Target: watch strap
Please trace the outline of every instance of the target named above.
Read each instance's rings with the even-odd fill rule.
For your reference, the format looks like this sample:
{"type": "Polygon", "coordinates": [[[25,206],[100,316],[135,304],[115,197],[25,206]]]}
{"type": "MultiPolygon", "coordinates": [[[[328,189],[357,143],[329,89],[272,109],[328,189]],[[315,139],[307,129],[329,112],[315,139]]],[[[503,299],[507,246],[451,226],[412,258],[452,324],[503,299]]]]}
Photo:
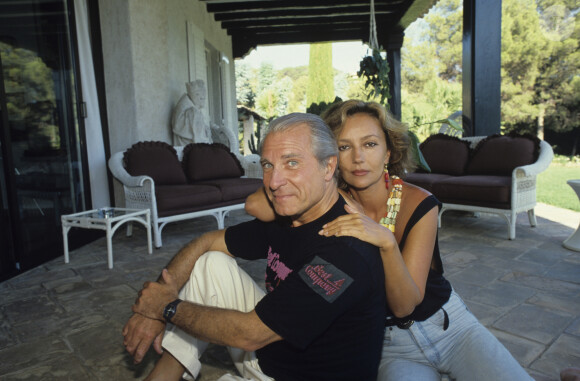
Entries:
{"type": "Polygon", "coordinates": [[[171,320],[175,314],[177,309],[177,305],[183,301],[180,299],[176,299],[165,306],[163,314],[163,318],[164,318],[166,322],[171,323],[171,320]]]}

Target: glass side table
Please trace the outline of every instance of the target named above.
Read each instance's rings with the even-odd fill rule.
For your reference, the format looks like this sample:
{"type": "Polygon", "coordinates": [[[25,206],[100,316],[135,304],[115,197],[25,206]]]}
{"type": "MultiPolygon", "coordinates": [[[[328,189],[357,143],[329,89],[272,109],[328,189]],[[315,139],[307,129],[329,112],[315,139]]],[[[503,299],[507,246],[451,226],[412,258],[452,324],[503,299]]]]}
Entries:
{"type": "Polygon", "coordinates": [[[150,211],[149,209],[104,208],[92,210],[61,216],[63,234],[64,250],[64,262],[69,264],[68,235],[69,230],[73,227],[91,229],[106,230],[108,265],[109,269],[113,269],[112,237],[117,229],[124,223],[134,221],[143,225],[147,228],[148,253],[152,255],[152,245],[150,211]]]}
{"type": "MultiPolygon", "coordinates": [[[[562,244],[565,248],[576,251],[580,251],[580,224],[575,232],[568,238],[562,244]]],[[[580,201],[580,179],[575,180],[568,180],[567,182],[570,187],[574,190],[580,201]]]]}

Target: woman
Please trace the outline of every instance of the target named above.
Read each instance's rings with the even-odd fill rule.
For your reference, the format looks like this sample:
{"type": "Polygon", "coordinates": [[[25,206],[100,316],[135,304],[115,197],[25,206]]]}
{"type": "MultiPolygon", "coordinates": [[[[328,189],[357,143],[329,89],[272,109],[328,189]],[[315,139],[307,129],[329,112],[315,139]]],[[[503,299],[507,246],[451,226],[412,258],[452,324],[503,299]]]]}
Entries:
{"type": "MultiPolygon", "coordinates": [[[[434,196],[421,188],[403,182],[399,177],[413,168],[406,126],[397,121],[378,103],[349,100],[333,106],[323,117],[334,133],[338,143],[340,173],[349,202],[346,208],[348,213],[325,225],[320,234],[327,236],[350,235],[378,246],[383,263],[388,307],[382,359],[378,376],[380,380],[439,380],[443,372],[458,380],[531,380],[529,376],[497,339],[472,315],[444,277],[437,239],[437,216],[440,203],[434,196]]],[[[263,192],[258,192],[247,199],[246,211],[262,219],[270,219],[274,216],[271,210],[265,213],[263,192]]]]}

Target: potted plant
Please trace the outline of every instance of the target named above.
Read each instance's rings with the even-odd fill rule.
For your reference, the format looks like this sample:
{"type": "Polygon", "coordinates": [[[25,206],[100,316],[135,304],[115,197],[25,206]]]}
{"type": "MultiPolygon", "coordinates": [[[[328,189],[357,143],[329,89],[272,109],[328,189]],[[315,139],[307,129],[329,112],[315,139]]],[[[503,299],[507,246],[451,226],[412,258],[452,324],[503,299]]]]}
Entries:
{"type": "Polygon", "coordinates": [[[387,60],[381,55],[382,47],[380,48],[373,48],[371,53],[364,57],[360,62],[360,69],[357,73],[357,77],[365,79],[365,89],[371,87],[368,97],[371,98],[376,96],[380,96],[380,103],[384,104],[390,97],[389,68],[387,60]]]}

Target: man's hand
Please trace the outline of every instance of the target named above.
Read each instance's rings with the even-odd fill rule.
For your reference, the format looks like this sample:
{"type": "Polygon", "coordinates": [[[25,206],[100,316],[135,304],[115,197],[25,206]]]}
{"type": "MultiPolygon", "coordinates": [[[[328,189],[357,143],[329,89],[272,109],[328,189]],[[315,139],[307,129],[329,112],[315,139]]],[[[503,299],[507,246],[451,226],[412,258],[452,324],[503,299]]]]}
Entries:
{"type": "Polygon", "coordinates": [[[124,337],[124,345],[126,349],[134,358],[134,362],[137,364],[142,361],[152,343],[157,353],[161,354],[163,350],[161,345],[165,326],[165,323],[159,320],[150,319],[142,315],[134,314],[129,320],[123,329],[122,333],[124,337]]]}
{"type": "Polygon", "coordinates": [[[164,283],[156,282],[145,282],[143,289],[139,292],[139,296],[132,308],[132,312],[140,314],[151,319],[155,319],[163,321],[163,312],[166,305],[172,301],[178,298],[178,287],[174,279],[166,268],[162,270],[162,279],[164,283]]]}
{"type": "Polygon", "coordinates": [[[123,329],[124,344],[128,352],[134,357],[135,363],[140,363],[153,342],[154,349],[160,354],[163,352],[161,344],[165,325],[163,318],[163,311],[166,305],[177,298],[178,294],[176,282],[165,268],[162,273],[162,279],[164,284],[156,282],[146,282],[143,289],[139,292],[139,296],[132,308],[135,313],[129,320],[123,329]]]}

